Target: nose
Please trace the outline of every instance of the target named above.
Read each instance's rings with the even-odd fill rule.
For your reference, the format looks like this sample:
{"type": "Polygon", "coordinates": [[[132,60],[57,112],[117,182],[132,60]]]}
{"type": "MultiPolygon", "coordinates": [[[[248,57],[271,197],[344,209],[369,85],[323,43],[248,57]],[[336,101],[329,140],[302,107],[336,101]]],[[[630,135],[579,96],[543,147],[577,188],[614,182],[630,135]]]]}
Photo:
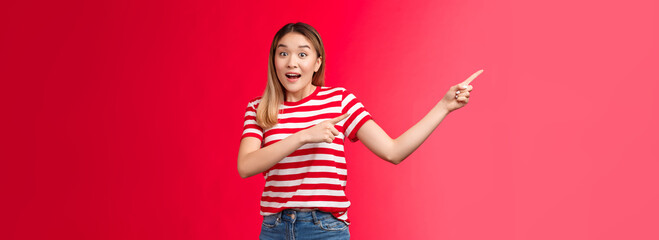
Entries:
{"type": "Polygon", "coordinates": [[[297,58],[296,60],[295,56],[292,56],[288,58],[287,67],[290,68],[296,68],[297,66],[297,58]]]}

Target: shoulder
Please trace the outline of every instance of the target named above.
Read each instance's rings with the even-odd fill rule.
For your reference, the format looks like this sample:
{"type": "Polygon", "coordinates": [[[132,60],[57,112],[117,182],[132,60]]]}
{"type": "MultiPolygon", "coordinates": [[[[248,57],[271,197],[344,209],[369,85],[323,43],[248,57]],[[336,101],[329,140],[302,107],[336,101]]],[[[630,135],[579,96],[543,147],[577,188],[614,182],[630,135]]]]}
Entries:
{"type": "Polygon", "coordinates": [[[317,94],[320,95],[330,95],[328,94],[335,95],[345,95],[348,93],[349,93],[346,88],[337,86],[332,87],[328,86],[322,86],[320,92],[317,94]]]}
{"type": "Polygon", "coordinates": [[[247,105],[248,108],[252,108],[256,109],[261,100],[261,96],[257,96],[259,97],[256,97],[250,100],[247,105]]]}

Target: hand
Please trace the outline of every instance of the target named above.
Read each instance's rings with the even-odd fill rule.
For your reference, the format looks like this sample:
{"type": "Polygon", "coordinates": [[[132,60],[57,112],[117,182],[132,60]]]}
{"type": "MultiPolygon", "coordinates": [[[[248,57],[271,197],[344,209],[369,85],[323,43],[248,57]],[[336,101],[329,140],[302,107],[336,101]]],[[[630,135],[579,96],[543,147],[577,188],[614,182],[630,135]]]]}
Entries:
{"type": "Polygon", "coordinates": [[[341,133],[333,126],[335,125],[349,116],[349,114],[347,113],[338,117],[328,120],[321,122],[310,128],[301,131],[303,141],[306,143],[312,143],[323,142],[332,143],[336,137],[341,133]]]}
{"type": "Polygon", "coordinates": [[[480,70],[475,73],[471,75],[468,79],[457,85],[452,86],[438,104],[443,107],[449,112],[456,110],[466,105],[469,101],[470,93],[473,89],[473,86],[469,85],[471,82],[483,72],[483,70],[480,70]]]}

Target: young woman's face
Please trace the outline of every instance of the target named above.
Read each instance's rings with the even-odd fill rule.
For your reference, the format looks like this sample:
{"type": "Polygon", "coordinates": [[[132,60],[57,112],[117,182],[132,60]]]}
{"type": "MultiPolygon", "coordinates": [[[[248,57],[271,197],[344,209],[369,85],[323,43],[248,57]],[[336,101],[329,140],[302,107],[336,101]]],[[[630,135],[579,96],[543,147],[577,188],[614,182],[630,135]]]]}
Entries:
{"type": "Polygon", "coordinates": [[[275,67],[280,83],[285,87],[288,92],[296,92],[310,87],[314,72],[318,71],[322,62],[322,58],[316,55],[316,50],[313,45],[304,35],[294,32],[285,34],[279,41],[275,53],[275,67]]]}

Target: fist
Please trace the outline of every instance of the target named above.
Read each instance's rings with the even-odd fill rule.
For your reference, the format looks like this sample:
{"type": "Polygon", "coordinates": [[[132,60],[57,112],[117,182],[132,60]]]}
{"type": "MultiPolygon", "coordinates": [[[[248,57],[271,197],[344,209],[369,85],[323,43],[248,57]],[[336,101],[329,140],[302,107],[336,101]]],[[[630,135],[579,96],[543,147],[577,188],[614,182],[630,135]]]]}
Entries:
{"type": "Polygon", "coordinates": [[[475,78],[483,72],[483,70],[479,70],[464,81],[462,83],[452,86],[449,90],[440,101],[438,104],[445,108],[449,112],[456,110],[465,106],[469,101],[470,93],[473,89],[473,86],[469,85],[475,78]]]}
{"type": "Polygon", "coordinates": [[[310,128],[302,130],[303,138],[305,143],[313,143],[324,142],[331,143],[334,141],[335,137],[339,135],[340,133],[334,126],[341,121],[348,117],[350,115],[347,113],[338,117],[328,120],[321,122],[310,128]]]}

